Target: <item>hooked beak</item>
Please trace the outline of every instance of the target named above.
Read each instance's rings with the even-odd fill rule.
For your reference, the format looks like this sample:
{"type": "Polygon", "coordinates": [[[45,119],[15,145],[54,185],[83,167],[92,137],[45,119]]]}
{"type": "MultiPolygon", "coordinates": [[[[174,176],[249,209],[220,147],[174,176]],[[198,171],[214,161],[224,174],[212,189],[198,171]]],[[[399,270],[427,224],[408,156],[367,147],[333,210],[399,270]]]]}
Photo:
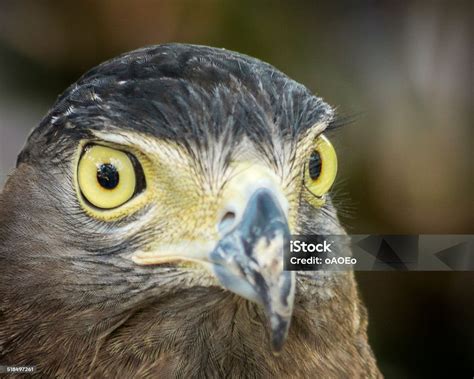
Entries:
{"type": "Polygon", "coordinates": [[[289,246],[290,234],[286,217],[276,199],[268,189],[262,188],[256,190],[249,200],[240,223],[231,231],[221,239],[210,255],[210,260],[213,264],[214,273],[223,287],[252,301],[262,304],[270,323],[272,348],[275,353],[281,350],[288,334],[293,308],[295,288],[295,272],[283,271],[283,260],[284,252],[289,246]]]}

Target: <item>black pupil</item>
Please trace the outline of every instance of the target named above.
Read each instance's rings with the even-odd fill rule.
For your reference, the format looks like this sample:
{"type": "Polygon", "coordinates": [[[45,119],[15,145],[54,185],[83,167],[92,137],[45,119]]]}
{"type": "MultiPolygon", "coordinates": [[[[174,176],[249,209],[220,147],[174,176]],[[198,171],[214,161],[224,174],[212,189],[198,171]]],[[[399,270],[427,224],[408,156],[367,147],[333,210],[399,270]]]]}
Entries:
{"type": "Polygon", "coordinates": [[[322,164],[321,158],[319,152],[315,150],[312,153],[309,160],[309,175],[312,180],[315,180],[320,176],[322,164]]]}
{"type": "Polygon", "coordinates": [[[99,183],[103,188],[108,189],[114,189],[118,185],[119,181],[119,174],[115,166],[109,163],[102,164],[98,167],[97,172],[97,179],[99,183]]]}

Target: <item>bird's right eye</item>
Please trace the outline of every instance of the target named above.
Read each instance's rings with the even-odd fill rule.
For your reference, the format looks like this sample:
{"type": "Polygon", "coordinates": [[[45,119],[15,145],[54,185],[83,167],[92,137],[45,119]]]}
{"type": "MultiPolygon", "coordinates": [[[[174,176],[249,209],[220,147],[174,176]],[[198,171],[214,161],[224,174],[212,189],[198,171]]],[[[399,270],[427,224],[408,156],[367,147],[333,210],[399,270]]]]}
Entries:
{"type": "Polygon", "coordinates": [[[78,184],[82,195],[89,203],[97,208],[104,209],[112,209],[121,206],[131,199],[140,189],[143,184],[140,178],[143,178],[143,172],[136,158],[125,152],[104,146],[98,145],[90,145],[85,148],[78,165],[78,184]]]}

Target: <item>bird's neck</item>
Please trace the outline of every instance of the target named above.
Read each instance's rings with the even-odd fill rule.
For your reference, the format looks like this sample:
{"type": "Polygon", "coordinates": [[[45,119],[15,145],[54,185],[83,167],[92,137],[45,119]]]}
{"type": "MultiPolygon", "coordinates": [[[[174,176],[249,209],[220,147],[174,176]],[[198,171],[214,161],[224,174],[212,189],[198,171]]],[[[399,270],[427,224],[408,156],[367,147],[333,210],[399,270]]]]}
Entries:
{"type": "MultiPolygon", "coordinates": [[[[141,365],[153,371],[158,367],[173,376],[194,377],[327,377],[329,373],[337,377],[349,377],[356,376],[373,377],[377,375],[373,357],[364,332],[348,333],[346,321],[342,318],[340,326],[324,312],[335,309],[322,309],[319,315],[316,309],[307,309],[304,304],[297,303],[288,338],[281,353],[275,356],[271,351],[267,320],[259,306],[218,289],[205,289],[200,295],[190,292],[172,300],[159,302],[124,323],[113,341],[115,354],[121,350],[129,361],[130,348],[135,347],[136,351],[133,361],[141,360],[141,365]]],[[[102,359],[111,359],[106,354],[102,359]]]]}
{"type": "MultiPolygon", "coordinates": [[[[315,306],[297,298],[288,338],[280,355],[274,355],[271,350],[267,322],[262,310],[259,306],[216,288],[203,288],[160,299],[139,309],[106,317],[88,312],[66,317],[54,313],[44,324],[40,318],[26,317],[30,320],[37,320],[27,330],[21,331],[18,326],[26,323],[7,318],[7,329],[14,330],[31,342],[17,351],[0,350],[0,358],[12,363],[40,360],[38,366],[42,373],[53,376],[73,376],[79,372],[89,372],[91,377],[141,377],[149,375],[166,377],[376,377],[378,372],[365,333],[365,324],[361,324],[354,329],[352,320],[354,309],[333,304],[315,306]],[[62,341],[61,349],[57,350],[57,341],[62,341]],[[37,331],[31,336],[32,328],[37,331]]],[[[3,331],[0,327],[0,343],[3,331]]]]}

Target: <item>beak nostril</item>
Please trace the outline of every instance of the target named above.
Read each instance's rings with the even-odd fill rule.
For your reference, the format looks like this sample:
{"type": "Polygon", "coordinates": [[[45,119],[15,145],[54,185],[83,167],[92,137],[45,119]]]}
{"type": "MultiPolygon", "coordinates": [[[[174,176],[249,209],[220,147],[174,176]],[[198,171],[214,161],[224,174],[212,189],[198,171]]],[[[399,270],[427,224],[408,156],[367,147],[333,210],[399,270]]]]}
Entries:
{"type": "Polygon", "coordinates": [[[224,233],[230,230],[234,225],[236,217],[236,213],[229,211],[224,214],[224,215],[218,225],[218,229],[220,233],[224,233]]]}

